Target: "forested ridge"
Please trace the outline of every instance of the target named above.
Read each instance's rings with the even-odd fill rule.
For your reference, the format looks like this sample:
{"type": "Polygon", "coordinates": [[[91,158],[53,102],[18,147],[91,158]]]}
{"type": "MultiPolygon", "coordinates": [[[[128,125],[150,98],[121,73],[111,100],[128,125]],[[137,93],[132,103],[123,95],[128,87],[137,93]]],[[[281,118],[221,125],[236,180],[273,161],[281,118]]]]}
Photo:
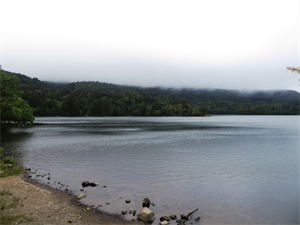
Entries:
{"type": "Polygon", "coordinates": [[[170,88],[166,89],[157,87],[149,88],[111,84],[103,82],[88,81],[68,83],[56,83],[41,81],[37,78],[31,78],[25,75],[4,71],[9,76],[17,76],[19,79],[19,89],[23,91],[22,98],[33,108],[35,116],[204,116],[208,114],[259,115],[299,115],[299,93],[291,90],[269,91],[256,91],[248,93],[238,91],[217,89],[213,90],[205,89],[174,89],[170,88]]]}

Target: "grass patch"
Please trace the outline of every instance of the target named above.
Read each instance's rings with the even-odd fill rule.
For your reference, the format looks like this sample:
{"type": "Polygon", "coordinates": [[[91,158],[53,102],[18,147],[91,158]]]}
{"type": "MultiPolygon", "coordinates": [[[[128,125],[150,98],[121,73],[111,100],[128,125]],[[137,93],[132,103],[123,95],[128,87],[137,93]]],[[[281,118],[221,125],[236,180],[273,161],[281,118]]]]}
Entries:
{"type": "Polygon", "coordinates": [[[13,216],[9,214],[6,214],[2,212],[0,213],[1,219],[1,224],[15,224],[16,222],[18,223],[31,222],[35,219],[32,217],[28,217],[24,214],[21,214],[13,216]]]}
{"type": "MultiPolygon", "coordinates": [[[[1,190],[0,193],[0,218],[1,224],[16,224],[28,222],[33,222],[34,218],[35,217],[27,217],[25,214],[11,215],[9,209],[15,208],[18,206],[24,207],[24,206],[20,200],[20,197],[13,196],[11,192],[8,190],[1,190]]],[[[4,148],[0,147],[0,166],[1,172],[0,176],[1,178],[13,175],[19,175],[21,171],[21,167],[17,165],[15,160],[13,156],[8,156],[4,158],[2,158],[3,156],[4,148]]],[[[27,197],[26,197],[22,200],[24,201],[27,197]]]]}
{"type": "Polygon", "coordinates": [[[10,209],[15,208],[19,206],[23,206],[25,205],[21,204],[20,197],[17,197],[13,195],[12,194],[9,190],[2,190],[0,193],[0,212],[1,224],[16,224],[28,222],[32,222],[34,218],[35,217],[28,217],[24,214],[12,215],[10,213],[10,209]]]}
{"type": "Polygon", "coordinates": [[[12,192],[11,194],[9,190],[2,190],[4,191],[0,191],[0,195],[2,196],[7,195],[12,195],[12,192]]]}
{"type": "Polygon", "coordinates": [[[2,146],[0,149],[0,166],[1,172],[0,177],[3,178],[9,176],[15,175],[19,175],[21,171],[21,167],[17,165],[16,166],[16,161],[14,157],[12,156],[8,156],[4,158],[1,157],[3,157],[4,149],[2,146]]]}

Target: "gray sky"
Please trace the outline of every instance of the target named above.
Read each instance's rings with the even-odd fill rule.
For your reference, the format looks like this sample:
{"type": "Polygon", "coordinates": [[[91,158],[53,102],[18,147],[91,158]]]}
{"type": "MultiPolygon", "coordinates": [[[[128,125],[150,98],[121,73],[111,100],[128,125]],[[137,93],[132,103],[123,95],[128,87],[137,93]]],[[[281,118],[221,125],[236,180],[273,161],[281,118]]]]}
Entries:
{"type": "Polygon", "coordinates": [[[286,71],[286,66],[299,66],[299,24],[300,0],[200,0],[196,1],[186,0],[150,0],[123,0],[91,1],[87,0],[57,1],[40,0],[36,1],[26,0],[0,0],[1,28],[1,65],[4,70],[21,73],[47,81],[96,81],[120,84],[147,86],[240,89],[288,89],[299,90],[299,75],[286,71]]]}

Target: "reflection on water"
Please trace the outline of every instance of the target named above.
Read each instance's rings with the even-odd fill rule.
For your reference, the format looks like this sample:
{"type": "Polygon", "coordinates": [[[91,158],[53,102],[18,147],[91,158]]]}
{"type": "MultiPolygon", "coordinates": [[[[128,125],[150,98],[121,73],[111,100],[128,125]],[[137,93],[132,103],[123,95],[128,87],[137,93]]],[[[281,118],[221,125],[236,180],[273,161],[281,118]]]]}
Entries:
{"type": "Polygon", "coordinates": [[[298,116],[215,116],[213,117],[159,117],[75,118],[37,118],[34,125],[30,127],[15,127],[1,133],[2,144],[10,154],[14,154],[23,166],[35,169],[42,173],[51,173],[51,183],[61,181],[79,194],[82,180],[98,182],[100,186],[86,188],[87,196],[83,201],[94,205],[103,204],[102,209],[112,212],[120,212],[123,208],[140,210],[142,198],[147,197],[156,204],[150,207],[156,214],[156,218],[174,213],[178,215],[200,208],[194,216],[201,215],[201,224],[299,224],[299,189],[298,185],[299,167],[299,158],[298,139],[299,135],[298,116]],[[130,205],[125,203],[125,199],[131,199],[130,205]]]}

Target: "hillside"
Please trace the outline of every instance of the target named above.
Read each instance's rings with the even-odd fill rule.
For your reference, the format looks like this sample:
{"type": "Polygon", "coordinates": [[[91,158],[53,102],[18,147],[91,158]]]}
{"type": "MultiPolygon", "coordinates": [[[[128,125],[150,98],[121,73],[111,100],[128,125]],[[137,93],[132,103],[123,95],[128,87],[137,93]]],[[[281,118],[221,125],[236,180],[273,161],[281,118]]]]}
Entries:
{"type": "Polygon", "coordinates": [[[291,90],[284,90],[244,92],[236,90],[231,90],[217,89],[213,90],[207,89],[168,89],[157,87],[147,88],[119,85],[102,82],[89,81],[68,83],[56,83],[40,81],[38,78],[31,78],[25,75],[5,71],[8,76],[16,75],[19,79],[20,88],[23,92],[23,99],[29,102],[29,105],[34,108],[35,116],[142,116],[202,116],[208,114],[264,115],[299,115],[299,93],[291,90]]]}

